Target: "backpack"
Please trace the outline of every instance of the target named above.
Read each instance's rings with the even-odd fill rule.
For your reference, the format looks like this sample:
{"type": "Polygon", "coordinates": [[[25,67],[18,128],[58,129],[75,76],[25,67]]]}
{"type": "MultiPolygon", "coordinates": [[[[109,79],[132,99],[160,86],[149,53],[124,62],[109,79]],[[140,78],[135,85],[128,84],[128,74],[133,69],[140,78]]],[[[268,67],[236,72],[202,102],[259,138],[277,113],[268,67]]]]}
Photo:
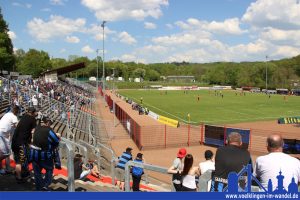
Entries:
{"type": "MultiPolygon", "coordinates": [[[[143,173],[143,168],[137,167],[134,166],[132,169],[132,174],[137,177],[140,177],[143,173]]],[[[133,161],[137,162],[141,162],[143,161],[135,160],[133,161]]]]}

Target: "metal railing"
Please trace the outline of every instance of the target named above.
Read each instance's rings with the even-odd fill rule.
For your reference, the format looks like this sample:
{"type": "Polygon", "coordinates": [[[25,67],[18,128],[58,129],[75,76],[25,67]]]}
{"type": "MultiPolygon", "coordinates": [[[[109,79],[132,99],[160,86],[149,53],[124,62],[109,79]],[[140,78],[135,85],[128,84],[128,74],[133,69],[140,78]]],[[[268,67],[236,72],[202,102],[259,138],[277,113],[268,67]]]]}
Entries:
{"type": "Polygon", "coordinates": [[[145,163],[139,163],[132,161],[128,161],[125,166],[125,191],[128,192],[130,191],[130,167],[135,166],[135,167],[139,167],[148,170],[158,172],[164,174],[170,174],[167,172],[167,168],[166,168],[159,166],[149,164],[145,163]]]}
{"type": "Polygon", "coordinates": [[[83,150],[84,160],[83,158],[84,163],[87,163],[88,157],[88,152],[86,147],[82,145],[69,140],[64,138],[61,138],[61,142],[62,140],[63,142],[71,144],[74,148],[75,146],[74,151],[76,153],[83,153],[79,150],[81,149],[83,150]]]}
{"type": "Polygon", "coordinates": [[[75,186],[74,169],[74,152],[73,145],[67,141],[61,141],[59,145],[60,149],[60,154],[64,148],[65,149],[67,154],[67,162],[68,180],[68,191],[70,192],[74,192],[75,190],[75,186]]]}
{"type": "Polygon", "coordinates": [[[99,143],[94,145],[89,144],[84,141],[80,140],[79,139],[79,143],[94,150],[95,154],[95,155],[97,158],[97,163],[99,170],[101,166],[101,157],[102,157],[100,148],[104,149],[109,152],[111,156],[110,164],[111,170],[110,168],[110,173],[112,180],[112,185],[115,185],[115,164],[117,160],[117,158],[113,150],[110,148],[104,145],[99,143]]]}

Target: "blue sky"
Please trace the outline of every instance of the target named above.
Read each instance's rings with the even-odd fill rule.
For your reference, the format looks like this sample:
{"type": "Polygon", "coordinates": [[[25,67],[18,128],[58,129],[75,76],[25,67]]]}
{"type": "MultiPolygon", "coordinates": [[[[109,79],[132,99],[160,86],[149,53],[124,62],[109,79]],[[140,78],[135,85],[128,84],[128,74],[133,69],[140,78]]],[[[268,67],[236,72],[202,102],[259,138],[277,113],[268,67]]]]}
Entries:
{"type": "Polygon", "coordinates": [[[15,49],[22,49],[26,51],[31,48],[47,51],[52,58],[66,58],[70,55],[87,56],[95,59],[97,49],[102,50],[103,30],[100,25],[103,20],[108,21],[105,27],[105,60],[114,60],[131,61],[147,63],[182,61],[194,62],[241,61],[263,61],[267,57],[273,60],[295,56],[300,54],[300,7],[299,0],[166,0],[10,0],[0,0],[0,4],[4,18],[9,23],[10,35],[15,49]]]}

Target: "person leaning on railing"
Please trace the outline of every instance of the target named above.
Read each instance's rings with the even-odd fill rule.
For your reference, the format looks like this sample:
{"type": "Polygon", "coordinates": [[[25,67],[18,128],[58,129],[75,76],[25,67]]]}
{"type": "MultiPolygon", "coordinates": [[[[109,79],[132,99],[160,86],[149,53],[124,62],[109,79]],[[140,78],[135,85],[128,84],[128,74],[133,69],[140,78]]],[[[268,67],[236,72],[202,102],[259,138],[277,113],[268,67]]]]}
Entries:
{"type": "Polygon", "coordinates": [[[180,148],[177,154],[177,158],[174,159],[173,164],[168,170],[168,173],[173,174],[172,179],[173,185],[176,191],[181,191],[182,189],[182,181],[181,173],[183,169],[184,164],[183,162],[187,152],[185,148],[180,148]]]}
{"type": "Polygon", "coordinates": [[[123,191],[125,187],[125,166],[128,161],[132,160],[132,149],[131,147],[127,147],[125,152],[119,157],[119,160],[116,166],[116,171],[117,183],[116,185],[123,191]]]}

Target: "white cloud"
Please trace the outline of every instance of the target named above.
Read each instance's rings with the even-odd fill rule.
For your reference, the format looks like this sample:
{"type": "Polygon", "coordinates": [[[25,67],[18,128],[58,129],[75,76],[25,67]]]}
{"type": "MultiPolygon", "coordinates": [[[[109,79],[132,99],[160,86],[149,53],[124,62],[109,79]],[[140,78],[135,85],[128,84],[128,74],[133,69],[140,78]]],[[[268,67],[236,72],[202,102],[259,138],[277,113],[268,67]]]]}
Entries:
{"type": "Polygon", "coordinates": [[[168,6],[168,0],[132,0],[128,1],[120,0],[82,0],[81,3],[95,13],[98,20],[103,20],[114,21],[130,19],[138,20],[142,20],[147,17],[152,17],[156,19],[162,16],[161,6],[168,6]]]}
{"type": "MultiPolygon", "coordinates": [[[[103,39],[103,27],[102,29],[101,25],[92,24],[89,29],[88,27],[85,32],[89,34],[90,34],[94,35],[94,39],[98,41],[104,40],[103,39]]],[[[112,30],[107,27],[105,27],[104,33],[104,37],[105,39],[108,35],[112,34],[114,34],[117,32],[112,30]]]]}
{"type": "Polygon", "coordinates": [[[211,34],[207,32],[202,31],[201,33],[200,31],[198,32],[186,33],[174,34],[167,36],[156,37],[151,40],[156,44],[158,44],[168,46],[175,46],[180,45],[180,46],[197,44],[201,44],[208,43],[211,37],[211,34]]]}
{"type": "Polygon", "coordinates": [[[50,4],[53,5],[64,5],[64,4],[66,0],[50,0],[50,4]]]}
{"type": "Polygon", "coordinates": [[[66,51],[67,50],[63,48],[61,49],[60,49],[59,53],[65,53],[66,51]]]}
{"type": "Polygon", "coordinates": [[[129,62],[136,61],[137,60],[135,56],[131,54],[125,54],[123,55],[122,55],[120,59],[125,62],[129,62]]]}
{"type": "Polygon", "coordinates": [[[156,24],[148,22],[145,22],[144,24],[144,28],[147,29],[156,29],[156,27],[157,29],[156,24]]]}
{"type": "Polygon", "coordinates": [[[41,11],[46,12],[50,12],[52,10],[49,8],[44,8],[42,9],[41,10],[41,11]]]}
{"type": "Polygon", "coordinates": [[[173,25],[168,23],[167,25],[166,23],[166,27],[170,29],[173,29],[175,27],[173,25]]]}
{"type": "Polygon", "coordinates": [[[262,40],[258,40],[255,42],[251,42],[247,44],[241,44],[230,47],[229,50],[233,55],[236,55],[237,53],[242,52],[244,55],[245,56],[258,55],[265,55],[265,52],[267,52],[268,48],[269,45],[265,42],[262,40]]]}
{"type": "Polygon", "coordinates": [[[21,4],[17,2],[13,2],[12,4],[13,6],[17,6],[22,7],[22,4],[21,4]]]}
{"type": "Polygon", "coordinates": [[[271,28],[269,28],[260,33],[260,37],[275,44],[289,44],[293,46],[297,46],[300,47],[300,30],[283,30],[271,28]]]}
{"type": "Polygon", "coordinates": [[[80,50],[84,53],[89,53],[87,54],[91,53],[94,53],[95,51],[88,45],[85,46],[80,50]]]}
{"type": "Polygon", "coordinates": [[[67,42],[72,43],[79,43],[80,41],[80,39],[78,37],[74,36],[67,36],[66,39],[67,42]]]}
{"type": "Polygon", "coordinates": [[[243,22],[247,23],[255,27],[271,27],[281,29],[298,29],[300,26],[300,5],[297,0],[258,0],[255,2],[251,3],[246,12],[242,18],[243,22]]]}
{"type": "Polygon", "coordinates": [[[81,32],[85,31],[84,25],[85,27],[86,20],[82,18],[78,18],[74,20],[73,19],[65,18],[61,16],[52,15],[51,14],[50,19],[48,22],[43,20],[39,18],[35,18],[27,23],[27,27],[29,31],[30,35],[37,39],[39,41],[44,42],[56,37],[61,37],[72,34],[72,33],[77,32],[81,32]]]}
{"type": "Polygon", "coordinates": [[[120,42],[131,45],[136,43],[137,42],[136,39],[126,32],[124,30],[123,32],[119,33],[118,37],[120,41],[120,42]]]}
{"type": "Polygon", "coordinates": [[[245,33],[246,31],[241,29],[240,26],[240,22],[238,18],[235,18],[227,19],[222,22],[213,21],[211,22],[205,21],[201,21],[197,19],[193,18],[189,18],[186,22],[181,21],[177,21],[175,24],[181,28],[183,29],[194,30],[198,30],[207,31],[212,33],[223,34],[228,34],[239,35],[245,33]]]}
{"type": "Polygon", "coordinates": [[[18,2],[13,2],[12,5],[18,7],[23,7],[29,9],[33,6],[32,5],[27,3],[26,4],[22,4],[18,2]]]}
{"type": "Polygon", "coordinates": [[[12,31],[8,31],[8,34],[11,40],[15,40],[17,38],[16,34],[12,31]]]}
{"type": "Polygon", "coordinates": [[[284,58],[297,56],[298,55],[300,54],[300,49],[298,48],[293,47],[289,46],[278,46],[275,51],[275,52],[272,53],[271,56],[284,58]]]}

